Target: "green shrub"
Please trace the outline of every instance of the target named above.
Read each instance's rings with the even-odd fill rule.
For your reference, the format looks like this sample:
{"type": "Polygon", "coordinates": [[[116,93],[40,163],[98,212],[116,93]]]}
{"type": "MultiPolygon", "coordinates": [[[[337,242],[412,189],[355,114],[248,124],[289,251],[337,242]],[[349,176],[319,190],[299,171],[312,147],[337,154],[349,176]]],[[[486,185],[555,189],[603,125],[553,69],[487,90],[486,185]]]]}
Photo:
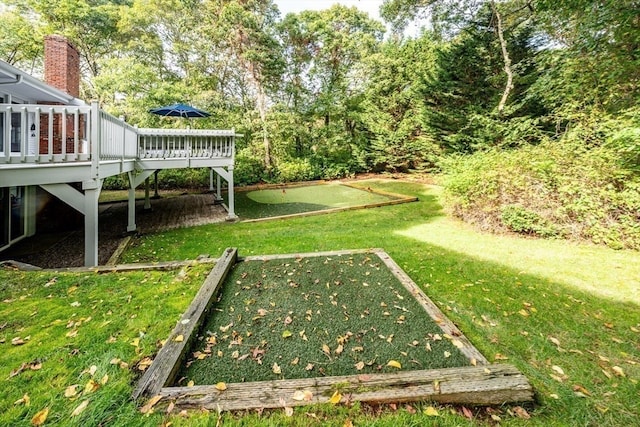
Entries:
{"type": "Polygon", "coordinates": [[[237,152],[235,160],[234,179],[235,185],[248,185],[268,181],[268,175],[262,159],[253,154],[248,147],[237,152]]]}
{"type": "Polygon", "coordinates": [[[280,182],[287,182],[308,181],[316,179],[320,176],[320,172],[306,159],[292,159],[292,160],[280,162],[277,167],[277,177],[280,182]]]}
{"type": "Polygon", "coordinates": [[[524,146],[518,149],[505,151],[497,149],[468,156],[455,156],[443,163],[446,206],[454,215],[483,229],[497,232],[512,231],[543,236],[559,236],[590,241],[616,248],[640,249],[640,174],[624,166],[616,149],[608,145],[588,148],[570,133],[560,141],[546,141],[537,146],[524,146]]]}
{"type": "Polygon", "coordinates": [[[501,215],[501,219],[504,225],[516,233],[537,235],[543,237],[551,237],[557,235],[557,232],[554,226],[535,212],[533,212],[516,205],[507,205],[502,208],[501,215]]]}

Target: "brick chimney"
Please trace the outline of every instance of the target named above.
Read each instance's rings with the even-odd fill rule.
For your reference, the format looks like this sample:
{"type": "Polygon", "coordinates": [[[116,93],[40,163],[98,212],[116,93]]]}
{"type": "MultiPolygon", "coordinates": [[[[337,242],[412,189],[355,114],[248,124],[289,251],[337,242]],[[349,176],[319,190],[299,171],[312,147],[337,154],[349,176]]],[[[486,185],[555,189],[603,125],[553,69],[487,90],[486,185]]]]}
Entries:
{"type": "Polygon", "coordinates": [[[50,35],[45,37],[44,44],[44,79],[46,83],[63,91],[76,98],[79,98],[80,69],[79,54],[77,50],[65,37],[58,35],[50,35]]]}

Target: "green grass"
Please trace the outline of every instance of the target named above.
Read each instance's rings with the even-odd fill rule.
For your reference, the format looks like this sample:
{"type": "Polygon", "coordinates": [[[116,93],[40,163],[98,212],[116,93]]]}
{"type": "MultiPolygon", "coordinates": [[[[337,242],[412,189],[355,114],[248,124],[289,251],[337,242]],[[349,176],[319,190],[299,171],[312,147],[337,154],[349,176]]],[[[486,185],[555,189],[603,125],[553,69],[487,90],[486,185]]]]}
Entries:
{"type": "Polygon", "coordinates": [[[307,186],[272,189],[264,189],[245,192],[241,191],[235,193],[236,214],[242,219],[255,219],[331,209],[386,202],[393,198],[369,191],[356,189],[336,183],[307,186]]]}
{"type": "Polygon", "coordinates": [[[447,339],[443,338],[443,332],[399,281],[375,254],[354,254],[341,256],[296,258],[265,261],[249,261],[238,263],[224,284],[220,300],[216,303],[187,362],[188,367],[178,375],[183,385],[191,380],[196,384],[215,384],[220,381],[235,382],[306,378],[397,371],[396,367],[386,366],[389,361],[396,360],[406,370],[431,369],[468,366],[470,361],[447,339]]]}
{"type": "MultiPolygon", "coordinates": [[[[126,252],[123,261],[187,259],[206,253],[216,256],[226,247],[237,246],[241,256],[376,247],[384,248],[490,361],[505,357],[526,375],[537,392],[537,405],[527,408],[532,418],[526,421],[509,414],[509,407],[495,409],[502,425],[567,426],[623,426],[640,424],[640,331],[640,310],[636,269],[640,262],[640,252],[619,252],[600,247],[492,236],[474,232],[444,216],[435,189],[416,183],[369,181],[360,185],[421,198],[420,202],[373,209],[255,224],[216,224],[143,236],[126,252]]],[[[52,274],[0,272],[0,283],[14,282],[12,289],[2,288],[1,299],[16,299],[0,305],[0,323],[9,322],[0,332],[2,355],[0,425],[27,425],[38,409],[51,406],[50,418],[61,425],[96,425],[103,420],[111,420],[111,425],[157,425],[170,420],[173,426],[215,426],[218,414],[193,414],[188,418],[161,415],[141,416],[128,400],[134,379],[133,372],[107,365],[113,356],[132,363],[157,351],[156,342],[165,338],[189,303],[201,281],[190,279],[194,271],[188,271],[186,280],[173,284],[176,273],[151,274],[152,285],[140,284],[145,275],[56,275],[66,290],[80,280],[87,298],[46,298],[51,291],[43,287],[52,274]],[[108,371],[109,383],[87,397],[92,400],[84,413],[74,421],[68,416],[82,399],[71,402],[62,396],[67,385],[87,383],[88,375],[81,372],[94,364],[99,367],[97,377],[108,371]],[[72,313],[93,319],[79,328],[81,342],[65,337],[67,330],[50,329],[41,347],[33,339],[24,346],[11,347],[11,338],[35,333],[59,317],[65,325],[72,313]],[[108,318],[88,311],[96,304],[122,305],[110,324],[100,327],[108,318]],[[41,370],[25,372],[8,380],[10,371],[37,357],[46,357],[41,370]],[[120,334],[113,350],[103,342],[119,329],[120,334]],[[12,405],[26,392],[31,397],[31,406],[12,405]],[[29,317],[35,310],[52,312],[46,320],[29,317]],[[129,343],[143,331],[139,353],[129,343]],[[78,307],[69,306],[75,299],[83,303],[78,307]],[[78,356],[69,355],[76,347],[80,352],[78,356]],[[130,294],[135,302],[126,303],[130,294]]],[[[438,406],[439,417],[428,417],[422,411],[428,404],[385,408],[380,411],[358,405],[296,408],[293,418],[286,417],[283,411],[245,414],[222,414],[224,425],[256,425],[343,426],[348,418],[357,426],[435,425],[446,426],[490,424],[486,409],[473,411],[483,421],[471,421],[461,416],[459,408],[438,406]]]]}

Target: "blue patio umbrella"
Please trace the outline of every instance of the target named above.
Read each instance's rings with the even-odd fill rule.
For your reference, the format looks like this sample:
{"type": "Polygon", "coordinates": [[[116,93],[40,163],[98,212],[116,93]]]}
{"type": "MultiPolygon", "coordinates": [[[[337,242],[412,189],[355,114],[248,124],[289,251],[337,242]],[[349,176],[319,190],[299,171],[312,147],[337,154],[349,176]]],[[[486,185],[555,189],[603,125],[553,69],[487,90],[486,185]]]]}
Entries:
{"type": "Polygon", "coordinates": [[[177,103],[172,105],[161,107],[149,110],[149,112],[157,115],[173,117],[191,118],[202,117],[209,117],[210,113],[185,104],[177,103]]]}

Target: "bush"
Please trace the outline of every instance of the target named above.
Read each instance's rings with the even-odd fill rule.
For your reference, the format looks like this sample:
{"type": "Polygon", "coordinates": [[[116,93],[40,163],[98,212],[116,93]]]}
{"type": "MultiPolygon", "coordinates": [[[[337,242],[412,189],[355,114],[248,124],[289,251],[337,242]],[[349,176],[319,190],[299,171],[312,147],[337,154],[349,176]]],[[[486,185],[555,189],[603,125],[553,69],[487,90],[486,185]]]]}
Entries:
{"type": "Polygon", "coordinates": [[[489,231],[512,231],[543,236],[559,236],[590,241],[616,248],[640,249],[640,176],[634,171],[624,167],[616,150],[608,146],[601,146],[589,149],[569,135],[559,141],[547,141],[537,146],[528,146],[508,151],[494,150],[467,156],[456,156],[442,163],[446,174],[444,180],[447,207],[454,215],[489,231]]]}
{"type": "Polygon", "coordinates": [[[535,212],[533,212],[516,205],[507,205],[502,208],[501,215],[502,223],[511,230],[517,233],[537,235],[543,237],[552,237],[558,234],[554,226],[535,212]]]}
{"type": "Polygon", "coordinates": [[[268,175],[263,163],[262,159],[252,154],[251,150],[248,147],[237,152],[235,160],[234,179],[234,185],[248,185],[268,181],[268,175]]]}
{"type": "Polygon", "coordinates": [[[288,182],[307,181],[316,179],[320,176],[320,172],[306,159],[292,159],[292,160],[280,162],[277,167],[277,177],[279,182],[288,182]]]}

